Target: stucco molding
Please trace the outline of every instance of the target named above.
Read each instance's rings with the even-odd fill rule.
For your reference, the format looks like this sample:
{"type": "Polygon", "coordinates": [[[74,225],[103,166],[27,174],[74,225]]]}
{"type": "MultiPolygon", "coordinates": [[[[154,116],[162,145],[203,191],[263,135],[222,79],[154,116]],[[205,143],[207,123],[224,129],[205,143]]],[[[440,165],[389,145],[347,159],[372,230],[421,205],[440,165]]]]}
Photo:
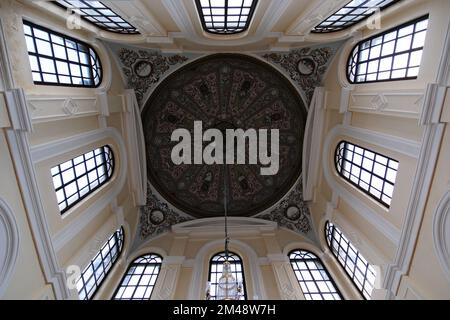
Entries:
{"type": "Polygon", "coordinates": [[[335,169],[331,167],[330,157],[333,158],[331,154],[335,149],[335,145],[331,145],[337,138],[347,136],[354,137],[359,140],[397,152],[404,154],[413,158],[418,158],[419,146],[417,142],[368,130],[350,126],[338,125],[329,132],[326,138],[323,149],[323,161],[322,163],[324,176],[328,184],[339,197],[343,199],[359,213],[364,218],[368,221],[390,240],[395,244],[399,243],[400,235],[400,230],[391,223],[376,212],[364,202],[344,187],[338,176],[335,172],[335,169]]]}
{"type": "Polygon", "coordinates": [[[35,240],[36,249],[46,281],[52,284],[56,299],[64,299],[69,297],[69,293],[64,272],[59,266],[52,242],[50,236],[49,228],[44,210],[42,204],[34,166],[31,156],[30,146],[28,135],[32,128],[30,117],[28,113],[25,97],[23,89],[12,89],[15,85],[12,75],[12,65],[9,57],[8,50],[3,27],[3,21],[0,21],[0,46],[1,52],[0,57],[1,69],[2,73],[1,75],[6,90],[11,93],[9,99],[7,99],[7,108],[10,113],[19,113],[11,116],[17,118],[12,120],[11,119],[12,127],[5,130],[13,163],[14,161],[19,188],[21,189],[23,202],[28,218],[29,223],[35,240]]]}
{"type": "Polygon", "coordinates": [[[57,251],[61,249],[80,232],[107,206],[113,203],[125,184],[127,176],[127,153],[124,141],[119,131],[115,128],[107,127],[109,128],[100,129],[43,144],[31,147],[31,152],[34,163],[38,164],[44,161],[67,153],[77,149],[81,146],[90,144],[105,139],[110,138],[117,144],[118,150],[116,157],[121,160],[116,169],[116,175],[113,181],[112,187],[107,190],[103,195],[92,204],[76,219],[65,225],[63,229],[53,236],[52,239],[54,246],[57,251]]]}
{"type": "MultiPolygon", "coordinates": [[[[188,295],[188,300],[196,300],[204,298],[202,295],[205,291],[206,282],[202,283],[203,276],[209,271],[204,269],[204,265],[206,265],[206,259],[209,259],[210,255],[215,254],[218,247],[223,247],[224,241],[223,239],[218,239],[207,243],[200,249],[194,259],[195,263],[194,264],[190,287],[188,295]]],[[[247,244],[238,240],[231,239],[230,244],[230,250],[239,251],[245,259],[248,259],[248,266],[250,266],[251,273],[251,277],[246,276],[246,282],[251,281],[254,292],[254,297],[249,297],[249,299],[258,299],[263,300],[267,299],[266,291],[265,291],[262,274],[258,262],[258,257],[255,251],[247,244]]],[[[248,269],[243,271],[248,272],[248,269]]]]}
{"type": "Polygon", "coordinates": [[[99,114],[98,100],[95,96],[89,97],[68,97],[64,96],[58,97],[53,96],[29,95],[25,98],[27,99],[28,111],[31,117],[32,123],[40,123],[60,120],[72,118],[95,116],[99,114]]]}
{"type": "Polygon", "coordinates": [[[145,141],[139,107],[134,90],[132,88],[125,91],[123,98],[126,112],[124,113],[126,132],[126,136],[128,152],[127,154],[129,163],[131,188],[134,196],[133,201],[136,206],[143,206],[146,204],[147,186],[147,168],[145,147],[145,141]]]}
{"type": "Polygon", "coordinates": [[[314,201],[314,189],[317,185],[320,171],[320,157],[321,143],[323,140],[325,118],[326,114],[325,110],[326,92],[324,87],[317,87],[315,90],[307,118],[303,148],[303,160],[302,158],[303,173],[302,177],[303,181],[303,197],[304,201],[314,201]]]}
{"type": "Polygon", "coordinates": [[[32,132],[33,128],[30,115],[28,111],[27,106],[24,90],[22,88],[5,90],[5,98],[11,124],[12,130],[18,130],[28,132],[32,132]]]}
{"type": "Polygon", "coordinates": [[[356,92],[351,92],[349,102],[348,111],[353,112],[387,115],[408,118],[419,119],[421,108],[423,104],[424,92],[420,90],[405,90],[403,91],[388,91],[378,92],[368,91],[364,92],[360,91],[356,92]]]}
{"type": "Polygon", "coordinates": [[[383,287],[389,290],[390,297],[394,297],[398,292],[402,278],[407,274],[413,257],[416,244],[428,197],[438,158],[445,129],[445,124],[441,123],[440,116],[443,107],[441,94],[439,88],[448,86],[450,81],[450,57],[447,52],[450,47],[450,22],[448,22],[444,46],[443,50],[441,54],[438,72],[436,76],[436,82],[428,85],[422,109],[422,115],[419,124],[424,126],[424,130],[421,149],[414,180],[413,187],[401,233],[400,243],[393,263],[387,267],[386,275],[383,287]]]}
{"type": "Polygon", "coordinates": [[[442,268],[450,282],[450,190],[445,193],[440,202],[433,216],[433,232],[434,248],[437,255],[442,268]]]}
{"type": "MultiPolygon", "coordinates": [[[[257,26],[256,31],[253,35],[248,35],[243,37],[243,35],[238,35],[233,39],[225,41],[214,41],[214,46],[229,47],[233,47],[251,44],[261,41],[266,38],[280,38],[284,36],[284,34],[280,32],[271,32],[276,23],[286,11],[293,0],[271,0],[267,9],[261,20],[261,23],[257,26]]],[[[162,3],[169,13],[177,25],[181,32],[171,33],[168,35],[174,38],[181,38],[186,39],[200,45],[211,45],[211,38],[205,34],[201,34],[197,32],[187,9],[183,2],[180,2],[176,0],[163,0],[162,3]]],[[[195,5],[193,0],[191,5],[195,5]]]]}
{"type": "Polygon", "coordinates": [[[0,197],[0,238],[3,240],[0,244],[0,297],[2,296],[6,289],[13,272],[16,263],[20,240],[17,224],[10,206],[0,197]]]}

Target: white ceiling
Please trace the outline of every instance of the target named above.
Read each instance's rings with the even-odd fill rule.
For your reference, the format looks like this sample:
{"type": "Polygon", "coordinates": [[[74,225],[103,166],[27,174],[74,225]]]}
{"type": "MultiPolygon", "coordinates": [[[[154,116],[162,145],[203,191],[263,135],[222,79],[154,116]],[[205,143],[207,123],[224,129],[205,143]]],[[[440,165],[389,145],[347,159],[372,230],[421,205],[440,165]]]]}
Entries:
{"type": "MultiPolygon", "coordinates": [[[[313,34],[309,31],[319,23],[347,3],[350,0],[259,0],[256,10],[249,29],[245,33],[234,35],[214,35],[204,32],[198,14],[194,0],[102,0],[104,4],[110,7],[130,23],[137,27],[141,34],[137,35],[122,35],[103,31],[83,21],[82,26],[96,33],[98,37],[109,40],[176,52],[187,51],[265,51],[270,50],[279,51],[288,50],[292,47],[306,46],[316,42],[329,42],[345,38],[358,30],[364,23],[360,24],[349,30],[328,34],[313,34]]],[[[61,17],[67,16],[66,11],[46,1],[24,0],[61,17]]],[[[389,14],[416,1],[404,1],[384,11],[383,14],[389,14]]]]}

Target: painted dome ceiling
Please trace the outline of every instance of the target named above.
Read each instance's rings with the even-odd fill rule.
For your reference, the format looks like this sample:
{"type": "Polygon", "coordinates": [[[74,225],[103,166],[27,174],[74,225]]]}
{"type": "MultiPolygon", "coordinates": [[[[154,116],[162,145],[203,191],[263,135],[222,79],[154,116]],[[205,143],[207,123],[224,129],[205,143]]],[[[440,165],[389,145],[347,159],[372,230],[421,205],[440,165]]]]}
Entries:
{"type": "Polygon", "coordinates": [[[254,58],[241,55],[219,54],[200,59],[178,70],[161,83],[145,105],[143,116],[143,122],[146,144],[148,177],[150,182],[163,197],[177,208],[193,216],[201,218],[219,216],[223,216],[223,188],[227,185],[228,213],[233,216],[251,216],[263,211],[278,202],[294,185],[301,173],[303,135],[306,119],[306,111],[302,100],[289,81],[280,73],[268,65],[254,58]],[[178,142],[171,142],[172,131],[182,128],[189,130],[193,136],[194,121],[203,121],[203,132],[212,127],[225,132],[225,129],[279,129],[280,140],[279,157],[280,168],[277,174],[272,176],[264,176],[260,174],[260,165],[194,165],[175,165],[171,158],[172,149],[178,142]]]}

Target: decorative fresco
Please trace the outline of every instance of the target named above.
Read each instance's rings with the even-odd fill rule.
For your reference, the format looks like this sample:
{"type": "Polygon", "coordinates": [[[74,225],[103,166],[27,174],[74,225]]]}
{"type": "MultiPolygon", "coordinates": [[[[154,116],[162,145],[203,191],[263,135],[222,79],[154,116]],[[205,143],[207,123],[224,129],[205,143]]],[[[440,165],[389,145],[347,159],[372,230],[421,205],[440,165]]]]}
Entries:
{"type": "MultiPolygon", "coordinates": [[[[227,185],[228,212],[230,216],[251,216],[261,212],[274,205],[289,191],[300,176],[304,130],[306,121],[306,109],[298,93],[286,78],[273,68],[258,59],[242,55],[228,54],[220,54],[203,58],[184,67],[174,73],[161,83],[145,106],[142,114],[147,156],[147,168],[149,181],[164,198],[178,209],[198,218],[223,216],[224,178],[227,185]],[[209,165],[205,164],[175,165],[171,157],[171,152],[176,143],[171,141],[172,132],[179,128],[187,129],[193,137],[194,121],[202,121],[204,130],[214,128],[224,132],[228,129],[279,129],[279,171],[276,175],[266,176],[260,174],[261,164],[209,165]]],[[[247,146],[247,159],[250,151],[247,146]]]]}
{"type": "Polygon", "coordinates": [[[167,231],[170,231],[171,226],[180,223],[192,220],[193,218],[188,215],[181,214],[171,209],[168,204],[158,198],[151,190],[150,184],[147,189],[148,191],[146,207],[141,208],[140,223],[140,236],[141,240],[157,236],[167,231]]]}
{"type": "Polygon", "coordinates": [[[341,43],[335,43],[337,44],[324,46],[308,48],[294,49],[286,53],[271,53],[263,54],[262,57],[268,61],[282,68],[298,86],[300,90],[304,92],[308,104],[310,104],[315,88],[322,85],[322,81],[331,61],[335,55],[341,43]]]}
{"type": "Polygon", "coordinates": [[[289,52],[274,52],[258,54],[266,63],[247,55],[215,54],[190,62],[200,56],[196,54],[164,54],[156,50],[141,49],[109,43],[123,74],[127,87],[135,90],[138,101],[142,108],[143,126],[146,143],[147,163],[149,184],[158,191],[159,196],[149,190],[146,206],[141,209],[139,238],[143,241],[169,231],[172,225],[198,218],[223,216],[223,198],[224,178],[227,185],[228,208],[230,216],[249,216],[277,222],[281,226],[314,239],[308,207],[303,200],[301,182],[302,145],[307,114],[305,105],[310,103],[315,88],[322,85],[323,78],[341,43],[308,48],[294,49],[289,52]],[[174,145],[170,140],[172,131],[181,127],[193,132],[193,121],[203,121],[204,130],[215,128],[224,132],[228,129],[280,129],[280,171],[274,176],[263,176],[259,174],[260,165],[174,165],[171,160],[171,150],[174,145]]]}
{"type": "Polygon", "coordinates": [[[122,67],[122,72],[126,79],[126,84],[128,88],[134,88],[139,105],[143,103],[147,93],[156,84],[160,81],[161,77],[173,67],[182,64],[188,60],[188,57],[181,55],[163,55],[155,50],[151,50],[135,49],[122,47],[120,48],[116,48],[116,53],[122,67]]]}
{"type": "Polygon", "coordinates": [[[300,178],[294,189],[281,201],[270,212],[257,215],[254,217],[257,218],[277,222],[280,227],[284,227],[291,230],[302,234],[307,235],[312,231],[310,213],[308,208],[303,199],[302,188],[302,179],[300,178]]]}

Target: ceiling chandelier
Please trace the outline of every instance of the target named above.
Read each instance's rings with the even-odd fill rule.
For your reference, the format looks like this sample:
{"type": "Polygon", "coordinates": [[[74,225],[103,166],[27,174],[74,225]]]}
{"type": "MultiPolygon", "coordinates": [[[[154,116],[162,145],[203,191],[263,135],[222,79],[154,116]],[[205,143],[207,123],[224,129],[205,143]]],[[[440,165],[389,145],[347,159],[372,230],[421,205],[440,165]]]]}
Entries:
{"type": "MultiPolygon", "coordinates": [[[[240,300],[243,296],[243,288],[242,283],[235,278],[231,269],[231,265],[229,257],[229,252],[228,247],[230,239],[228,234],[227,217],[227,188],[226,179],[224,179],[224,214],[225,236],[225,259],[222,265],[222,273],[215,288],[215,300],[240,300]]],[[[206,300],[212,300],[211,291],[211,284],[209,281],[207,285],[206,296],[206,300]]]]}

